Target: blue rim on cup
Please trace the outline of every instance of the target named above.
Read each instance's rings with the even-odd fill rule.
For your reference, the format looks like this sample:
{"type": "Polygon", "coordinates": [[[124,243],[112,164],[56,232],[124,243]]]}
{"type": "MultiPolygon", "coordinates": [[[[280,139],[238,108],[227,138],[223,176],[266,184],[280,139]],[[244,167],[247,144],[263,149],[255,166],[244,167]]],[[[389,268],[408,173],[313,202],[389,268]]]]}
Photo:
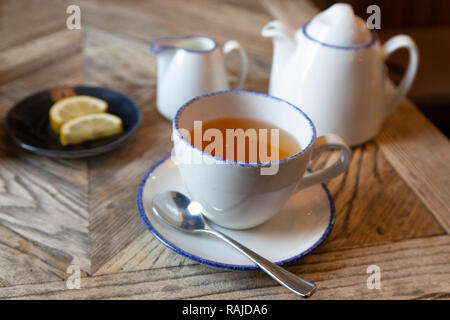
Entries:
{"type": "Polygon", "coordinates": [[[181,142],[186,144],[195,150],[199,152],[204,156],[226,164],[247,167],[260,167],[283,163],[298,157],[307,151],[313,145],[316,138],[316,130],[312,121],[301,109],[289,102],[280,98],[275,97],[265,93],[241,90],[224,90],[222,91],[217,91],[204,94],[193,98],[179,108],[173,120],[173,130],[178,136],[181,142]],[[258,163],[238,162],[216,157],[197,148],[187,141],[180,132],[178,122],[183,111],[193,103],[201,98],[218,95],[222,95],[224,94],[246,94],[260,96],[272,99],[275,101],[283,103],[289,106],[301,114],[307,121],[311,130],[311,138],[308,144],[297,153],[287,158],[263,163],[259,162],[258,163]]]}

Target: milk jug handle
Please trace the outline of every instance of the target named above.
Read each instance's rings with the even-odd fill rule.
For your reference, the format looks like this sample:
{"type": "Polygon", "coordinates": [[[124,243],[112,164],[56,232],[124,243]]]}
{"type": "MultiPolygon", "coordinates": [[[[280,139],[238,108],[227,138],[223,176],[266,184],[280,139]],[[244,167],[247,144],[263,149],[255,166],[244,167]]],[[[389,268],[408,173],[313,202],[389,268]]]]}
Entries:
{"type": "MultiPolygon", "coordinates": [[[[393,37],[386,42],[382,48],[383,52],[382,52],[384,61],[395,51],[402,48],[406,48],[409,52],[409,60],[408,64],[407,69],[399,85],[395,90],[395,91],[389,99],[386,104],[386,112],[385,117],[392,113],[402,98],[404,98],[409,90],[413,82],[418,68],[419,58],[418,50],[416,45],[412,38],[406,35],[399,35],[393,37]]],[[[388,84],[388,81],[385,81],[386,85],[388,84]]]]}
{"type": "Polygon", "coordinates": [[[236,50],[238,52],[240,59],[240,73],[237,81],[233,87],[233,89],[237,90],[242,89],[243,86],[247,75],[248,66],[247,59],[247,55],[245,51],[236,40],[230,40],[223,45],[222,50],[223,53],[226,59],[228,55],[232,52],[236,50]]]}

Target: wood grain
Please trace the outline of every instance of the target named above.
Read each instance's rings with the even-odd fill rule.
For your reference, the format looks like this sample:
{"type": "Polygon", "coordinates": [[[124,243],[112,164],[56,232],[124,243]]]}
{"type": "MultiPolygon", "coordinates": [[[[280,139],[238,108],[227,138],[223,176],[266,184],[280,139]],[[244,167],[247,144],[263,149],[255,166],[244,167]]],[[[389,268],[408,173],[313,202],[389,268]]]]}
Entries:
{"type": "MultiPolygon", "coordinates": [[[[297,27],[318,11],[308,1],[174,1],[78,1],[82,11],[82,31],[65,30],[65,8],[69,2],[57,0],[52,4],[39,5],[31,1],[1,1],[0,6],[2,43],[0,47],[0,121],[15,103],[32,92],[48,87],[82,84],[108,87],[128,95],[139,105],[143,115],[142,127],[124,146],[104,155],[82,160],[58,160],[36,156],[15,147],[0,127],[0,298],[27,299],[195,298],[274,299],[296,299],[261,272],[231,272],[204,267],[176,255],[153,238],[140,221],[135,204],[137,185],[147,169],[171,150],[170,123],[158,114],[156,107],[156,57],[148,51],[149,43],[159,37],[198,34],[211,36],[221,45],[231,39],[237,40],[247,50],[250,70],[245,89],[266,92],[270,73],[272,49],[271,41],[261,37],[260,30],[271,19],[282,19],[297,27]],[[65,285],[67,265],[74,263],[83,266],[82,290],[68,290],[65,285]]],[[[345,298],[384,299],[446,299],[450,298],[449,269],[449,197],[449,141],[409,103],[405,101],[386,122],[381,133],[375,140],[353,149],[353,158],[347,173],[328,183],[336,203],[337,216],[335,226],[328,240],[311,255],[289,266],[290,270],[318,283],[317,299],[345,298]],[[382,271],[382,290],[368,290],[366,268],[372,264],[378,264],[382,271]]],[[[235,56],[228,63],[231,81],[235,79],[238,71],[235,56]]],[[[333,161],[334,154],[326,154],[312,167],[317,168],[333,161]]]]}
{"type": "Polygon", "coordinates": [[[160,159],[162,154],[170,153],[171,145],[166,141],[170,141],[170,124],[164,120],[155,110],[155,106],[152,102],[142,105],[143,119],[142,127],[126,146],[107,155],[101,156],[89,161],[89,194],[90,230],[92,246],[92,260],[93,272],[120,251],[143,232],[146,232],[144,227],[137,214],[136,207],[136,190],[141,179],[151,164],[160,159]],[[145,140],[147,143],[136,143],[140,140],[145,140]]]}
{"type": "MultiPolygon", "coordinates": [[[[52,160],[29,154],[22,151],[10,151],[0,147],[0,217],[2,232],[1,243],[5,250],[0,250],[0,255],[4,261],[8,261],[19,253],[25,255],[32,261],[38,259],[50,266],[47,272],[55,274],[55,269],[59,270],[58,276],[62,277],[68,265],[74,263],[79,265],[84,272],[90,272],[90,262],[89,257],[90,249],[88,228],[87,193],[87,169],[84,162],[52,160]]],[[[15,283],[10,277],[18,271],[12,263],[0,266],[2,271],[1,278],[5,281],[15,283]]],[[[29,272],[24,272],[23,278],[27,278],[29,272]]]]}
{"type": "Polygon", "coordinates": [[[40,38],[29,41],[0,52],[0,84],[4,83],[41,67],[49,64],[63,57],[81,50],[82,46],[81,41],[81,31],[75,31],[61,30],[40,38]]]}
{"type": "MultiPolygon", "coordinates": [[[[319,289],[312,299],[349,299],[357,297],[368,299],[413,299],[420,298],[435,299],[448,298],[450,285],[448,280],[450,276],[450,237],[446,235],[437,237],[410,240],[396,243],[341,250],[307,256],[301,265],[287,268],[291,271],[308,278],[317,283],[319,289]],[[381,290],[367,288],[367,268],[371,265],[378,265],[381,271],[381,290]]],[[[260,272],[233,272],[214,269],[198,265],[154,269],[136,272],[118,273],[110,275],[97,276],[81,279],[81,290],[67,290],[64,282],[60,281],[37,285],[28,285],[0,288],[0,298],[21,299],[185,299],[300,299],[281,287],[273,280],[260,272]]]]}
{"type": "Polygon", "coordinates": [[[380,143],[382,152],[425,205],[429,209],[446,232],[450,234],[450,185],[449,181],[450,165],[450,144],[448,140],[442,133],[438,132],[431,122],[427,119],[409,102],[405,102],[387,120],[382,131],[376,139],[380,143]],[[403,117],[408,114],[408,121],[403,117]]]}
{"type": "MultiPolygon", "coordinates": [[[[73,263],[77,263],[85,274],[90,272],[90,250],[88,222],[87,166],[84,160],[69,161],[40,157],[18,149],[6,136],[2,125],[0,132],[0,225],[1,232],[0,269],[0,284],[7,285],[47,281],[66,278],[66,267],[73,263]]],[[[71,85],[83,82],[83,58],[81,54],[81,38],[78,32],[71,35],[56,30],[56,34],[42,36],[44,41],[35,46],[38,41],[34,39],[2,51],[2,57],[7,57],[11,63],[9,67],[3,66],[1,77],[10,80],[0,87],[0,113],[2,122],[10,107],[27,95],[48,86],[71,85]],[[55,54],[45,53],[46,48],[56,50],[55,54]],[[75,40],[75,46],[71,47],[70,39],[75,40]],[[23,49],[36,51],[29,54],[23,49]]]]}
{"type": "Polygon", "coordinates": [[[24,44],[38,38],[40,38],[65,28],[66,19],[65,10],[70,1],[53,0],[51,5],[46,5],[41,2],[26,0],[22,1],[8,0],[2,0],[0,6],[0,36],[2,40],[0,44],[0,50],[2,51],[12,47],[24,44]]]}
{"type": "Polygon", "coordinates": [[[44,67],[32,71],[24,77],[19,77],[0,86],[0,94],[11,98],[14,100],[9,104],[2,104],[2,108],[6,110],[14,104],[12,103],[34,92],[50,88],[79,85],[83,83],[85,78],[84,74],[84,57],[80,49],[80,51],[56,61],[44,67]],[[45,78],[45,82],[41,80],[45,78]]]}
{"type": "MultiPolygon", "coordinates": [[[[380,146],[375,142],[369,142],[357,148],[353,148],[350,170],[343,175],[329,182],[328,186],[335,200],[337,214],[335,226],[329,238],[321,249],[328,250],[392,241],[443,234],[444,232],[430,213],[386,159],[380,151],[380,146]]],[[[333,161],[332,156],[324,163],[333,161]]]]}

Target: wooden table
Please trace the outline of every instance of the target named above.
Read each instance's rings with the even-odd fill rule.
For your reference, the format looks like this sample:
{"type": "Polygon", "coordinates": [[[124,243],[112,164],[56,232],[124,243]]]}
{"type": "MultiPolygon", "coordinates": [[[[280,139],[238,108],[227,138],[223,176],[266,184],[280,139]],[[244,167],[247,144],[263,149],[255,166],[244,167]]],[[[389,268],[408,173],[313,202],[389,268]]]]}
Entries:
{"type": "MultiPolygon", "coordinates": [[[[171,150],[170,124],[157,113],[155,105],[156,69],[155,58],[148,50],[149,43],[158,37],[197,34],[211,36],[221,44],[230,39],[236,39],[247,49],[250,62],[246,90],[267,91],[272,51],[271,41],[260,36],[260,31],[265,23],[275,18],[283,19],[295,26],[300,26],[318,11],[307,2],[233,1],[75,1],[81,8],[82,30],[66,30],[66,8],[70,1],[9,1],[0,2],[0,117],[1,121],[15,102],[40,89],[57,86],[84,84],[108,87],[127,94],[137,102],[143,113],[143,125],[126,145],[108,154],[85,160],[65,160],[42,157],[20,150],[9,141],[2,127],[0,131],[0,298],[25,299],[108,299],[112,298],[177,299],[191,298],[276,299],[298,299],[261,272],[234,272],[215,269],[194,263],[175,254],[161,244],[146,230],[139,217],[136,206],[137,187],[145,171],[156,161],[171,150]],[[69,290],[66,285],[68,265],[81,266],[81,289],[69,290]]],[[[394,114],[387,119],[381,133],[372,141],[354,149],[349,171],[328,184],[336,202],[337,220],[330,237],[318,250],[289,266],[289,270],[317,283],[319,289],[312,299],[401,299],[445,299],[450,297],[450,148],[448,140],[408,101],[404,101],[394,114]],[[378,265],[381,271],[381,289],[367,289],[369,265],[378,265]]],[[[235,79],[237,67],[230,72],[235,79]]]]}

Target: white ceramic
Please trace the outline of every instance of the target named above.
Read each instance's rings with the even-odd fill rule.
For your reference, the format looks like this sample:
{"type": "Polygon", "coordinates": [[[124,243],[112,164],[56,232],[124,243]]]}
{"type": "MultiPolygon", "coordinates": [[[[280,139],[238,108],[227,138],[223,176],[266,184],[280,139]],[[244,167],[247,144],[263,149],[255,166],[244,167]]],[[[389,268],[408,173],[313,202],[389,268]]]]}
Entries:
{"type": "MultiPolygon", "coordinates": [[[[224,233],[273,262],[280,264],[286,263],[301,258],[319,246],[326,238],[330,232],[335,220],[334,203],[326,187],[322,185],[316,185],[292,196],[276,217],[257,227],[247,230],[232,230],[214,226],[218,230],[224,233]]],[[[168,155],[149,169],[143,179],[139,187],[137,199],[140,216],[149,230],[156,238],[173,251],[196,262],[215,267],[237,270],[252,270],[257,268],[250,260],[220,240],[214,237],[201,234],[192,234],[178,231],[164,223],[153,214],[151,206],[153,197],[160,192],[171,190],[187,193],[182,181],[177,166],[168,155]]]]}
{"type": "Polygon", "coordinates": [[[187,36],[189,37],[169,38],[161,38],[151,43],[150,47],[150,51],[157,54],[157,108],[162,115],[170,120],[173,118],[176,112],[184,103],[192,98],[211,91],[226,90],[230,89],[225,64],[225,59],[232,51],[238,51],[240,58],[240,74],[238,79],[234,86],[234,89],[241,89],[244,83],[247,72],[247,58],[245,50],[241,47],[237,41],[231,40],[225,43],[221,50],[213,39],[202,36],[187,36]]]}
{"type": "Polygon", "coordinates": [[[315,128],[308,116],[295,106],[283,100],[262,93],[231,90],[222,92],[214,92],[191,100],[178,110],[173,122],[173,132],[174,150],[181,176],[191,199],[200,202],[205,210],[205,215],[215,223],[221,226],[234,229],[245,229],[259,225],[274,216],[295,191],[333,178],[345,171],[350,161],[350,151],[347,145],[336,135],[325,135],[316,139],[315,128]],[[196,148],[187,141],[180,128],[191,130],[196,120],[206,121],[224,117],[235,117],[252,118],[271,123],[277,127],[290,133],[302,148],[298,153],[288,158],[266,163],[250,163],[230,161],[215,157],[196,148]],[[313,173],[304,174],[311,158],[326,149],[340,149],[341,157],[331,166],[313,173]]]}
{"type": "Polygon", "coordinates": [[[335,4],[296,31],[281,21],[271,21],[262,30],[262,36],[273,38],[274,51],[269,90],[270,94],[287,100],[301,108],[310,116],[316,126],[318,134],[331,133],[338,134],[351,146],[360,144],[374,137],[380,129],[383,121],[387,115],[391,113],[408,91],[414,79],[418,66],[418,52],[414,42],[409,36],[399,35],[392,38],[382,46],[375,33],[367,29],[365,22],[354,14],[351,6],[346,4],[335,4]],[[384,62],[390,54],[401,48],[408,49],[410,57],[406,73],[398,88],[391,93],[387,89],[389,83],[384,62]]]}

